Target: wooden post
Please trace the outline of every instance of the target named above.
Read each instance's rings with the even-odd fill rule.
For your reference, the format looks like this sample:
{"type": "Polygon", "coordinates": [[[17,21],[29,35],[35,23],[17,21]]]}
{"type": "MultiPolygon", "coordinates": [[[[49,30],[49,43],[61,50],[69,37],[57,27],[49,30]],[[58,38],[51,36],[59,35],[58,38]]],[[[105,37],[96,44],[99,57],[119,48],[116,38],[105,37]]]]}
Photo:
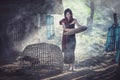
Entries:
{"type": "MultiPolygon", "coordinates": [[[[117,21],[117,14],[115,13],[113,13],[114,23],[114,25],[112,26],[117,27],[118,22],[117,21]]],[[[116,53],[116,45],[114,45],[115,49],[114,47],[116,53]]],[[[115,35],[115,30],[114,33],[115,35]]],[[[115,42],[114,41],[114,43],[115,43],[115,42]]]]}
{"type": "Polygon", "coordinates": [[[115,13],[113,13],[113,15],[115,27],[118,25],[117,14],[115,13]]]}
{"type": "MultiPolygon", "coordinates": [[[[118,24],[117,15],[116,13],[113,13],[114,23],[115,26],[114,27],[117,27],[118,24]]],[[[118,65],[120,67],[120,58],[119,58],[118,65]]],[[[115,48],[115,52],[117,52],[116,48],[115,48]]],[[[116,47],[116,46],[115,46],[116,47]]]]}

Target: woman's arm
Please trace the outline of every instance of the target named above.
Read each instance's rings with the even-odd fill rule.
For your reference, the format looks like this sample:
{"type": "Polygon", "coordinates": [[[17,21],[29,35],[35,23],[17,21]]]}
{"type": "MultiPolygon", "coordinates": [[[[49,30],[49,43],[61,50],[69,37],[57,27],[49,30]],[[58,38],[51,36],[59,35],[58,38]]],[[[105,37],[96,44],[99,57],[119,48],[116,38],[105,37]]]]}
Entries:
{"type": "Polygon", "coordinates": [[[78,27],[82,27],[78,22],[76,19],[74,21],[77,26],[78,27]]]}
{"type": "Polygon", "coordinates": [[[72,30],[72,29],[65,28],[67,27],[65,25],[64,22],[62,22],[63,30],[68,32],[72,30]]]}

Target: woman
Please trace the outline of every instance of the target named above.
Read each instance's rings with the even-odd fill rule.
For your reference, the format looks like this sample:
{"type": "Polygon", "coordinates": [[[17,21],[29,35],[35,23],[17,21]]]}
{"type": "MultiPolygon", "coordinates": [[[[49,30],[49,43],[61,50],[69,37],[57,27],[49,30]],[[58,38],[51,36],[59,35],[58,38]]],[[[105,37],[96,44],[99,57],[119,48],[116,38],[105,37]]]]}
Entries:
{"type": "Polygon", "coordinates": [[[64,13],[64,18],[60,21],[60,25],[64,26],[63,27],[63,31],[62,44],[62,51],[64,54],[64,63],[67,64],[68,64],[69,68],[69,70],[73,70],[75,58],[74,51],[75,51],[76,41],[75,34],[71,35],[64,35],[64,32],[68,32],[72,30],[74,27],[75,29],[75,24],[77,24],[77,26],[82,26],[80,25],[79,24],[78,22],[75,18],[74,20],[72,12],[69,8],[65,10],[64,13]]]}

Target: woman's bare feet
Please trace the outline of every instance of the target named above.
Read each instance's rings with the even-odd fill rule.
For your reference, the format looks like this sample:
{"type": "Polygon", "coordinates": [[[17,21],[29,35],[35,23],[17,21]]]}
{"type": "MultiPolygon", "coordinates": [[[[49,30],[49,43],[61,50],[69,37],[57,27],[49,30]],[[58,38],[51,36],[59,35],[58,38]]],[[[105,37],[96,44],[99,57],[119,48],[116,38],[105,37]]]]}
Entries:
{"type": "Polygon", "coordinates": [[[74,71],[75,69],[74,64],[66,64],[63,66],[65,66],[64,70],[67,71],[74,71]]]}
{"type": "Polygon", "coordinates": [[[74,64],[70,64],[70,68],[69,69],[70,71],[74,71],[74,64]]]}

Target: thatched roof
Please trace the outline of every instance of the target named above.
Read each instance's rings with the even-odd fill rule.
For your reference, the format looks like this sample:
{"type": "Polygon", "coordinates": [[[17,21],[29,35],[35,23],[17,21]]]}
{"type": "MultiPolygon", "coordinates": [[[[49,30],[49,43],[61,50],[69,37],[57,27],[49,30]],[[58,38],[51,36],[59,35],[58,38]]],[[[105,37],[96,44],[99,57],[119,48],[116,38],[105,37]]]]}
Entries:
{"type": "Polygon", "coordinates": [[[62,14],[63,13],[63,9],[62,0],[2,0],[0,4],[2,4],[0,6],[2,9],[13,10],[11,9],[16,10],[17,8],[17,10],[21,8],[22,8],[30,12],[33,12],[34,10],[34,13],[49,14],[62,14]]]}

